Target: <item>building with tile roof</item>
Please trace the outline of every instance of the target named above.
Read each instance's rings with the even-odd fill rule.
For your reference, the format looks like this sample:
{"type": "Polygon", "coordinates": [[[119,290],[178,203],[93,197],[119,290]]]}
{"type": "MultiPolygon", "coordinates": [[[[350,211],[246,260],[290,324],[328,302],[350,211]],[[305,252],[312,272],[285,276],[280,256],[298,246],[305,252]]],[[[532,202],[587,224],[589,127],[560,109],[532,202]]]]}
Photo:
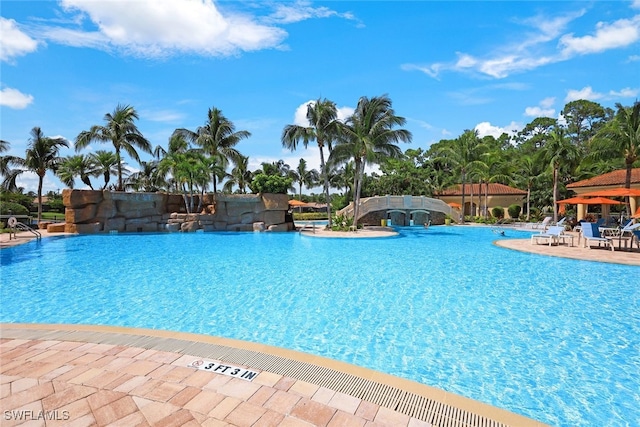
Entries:
{"type": "MultiPolygon", "coordinates": [[[[618,188],[624,188],[625,184],[627,169],[620,169],[614,171],[583,180],[572,183],[567,185],[567,189],[574,191],[579,196],[596,191],[613,189],[618,188]]],[[[630,188],[640,190],[640,168],[633,168],[631,171],[631,181],[630,188]]],[[[640,197],[630,197],[630,204],[631,212],[635,212],[640,205],[640,197]]],[[[577,211],[578,218],[584,218],[587,214],[587,205],[583,205],[579,204],[577,211]]]]}
{"type": "MultiPolygon", "coordinates": [[[[488,213],[491,214],[491,210],[495,207],[500,207],[504,208],[506,217],[508,217],[507,207],[513,204],[517,204],[521,206],[525,203],[527,192],[522,190],[498,183],[480,184],[476,183],[474,184],[465,184],[464,194],[465,198],[464,215],[478,216],[484,214],[485,194],[487,197],[486,203],[488,213]]],[[[460,184],[446,189],[436,196],[452,206],[462,206],[462,185],[460,184]]],[[[458,208],[459,213],[461,208],[458,208]]]]}

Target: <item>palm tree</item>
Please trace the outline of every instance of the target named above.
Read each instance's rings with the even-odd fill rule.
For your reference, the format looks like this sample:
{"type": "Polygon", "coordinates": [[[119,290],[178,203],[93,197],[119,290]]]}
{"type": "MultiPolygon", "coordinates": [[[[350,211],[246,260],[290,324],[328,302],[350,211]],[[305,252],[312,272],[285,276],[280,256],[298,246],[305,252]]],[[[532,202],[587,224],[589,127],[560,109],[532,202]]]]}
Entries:
{"type": "Polygon", "coordinates": [[[539,153],[543,160],[549,164],[553,174],[553,200],[554,222],[558,222],[558,209],[557,205],[558,195],[558,185],[560,178],[561,168],[571,166],[579,158],[579,150],[566,136],[563,128],[559,127],[549,133],[549,137],[542,148],[539,153]]]}
{"type": "Polygon", "coordinates": [[[154,160],[152,161],[140,161],[141,170],[129,176],[126,181],[126,187],[136,191],[151,192],[157,192],[164,184],[163,180],[158,171],[158,162],[154,160]]]}
{"type": "MultiPolygon", "coordinates": [[[[614,119],[606,124],[598,134],[593,149],[594,157],[599,160],[603,159],[607,160],[621,155],[623,156],[626,170],[625,181],[625,188],[630,188],[633,165],[640,156],[640,102],[637,100],[631,108],[626,108],[619,103],[616,103],[617,112],[614,119]]],[[[627,196],[627,212],[630,212],[630,200],[627,196]]]]}
{"type": "Polygon", "coordinates": [[[300,141],[306,149],[309,143],[315,140],[319,149],[320,155],[320,173],[324,181],[324,190],[327,207],[328,221],[328,227],[331,227],[331,201],[329,191],[329,178],[324,156],[324,148],[327,147],[330,153],[332,150],[332,143],[335,141],[338,130],[337,109],[335,103],[326,99],[318,99],[317,101],[308,103],[306,117],[310,126],[288,125],[284,127],[281,139],[283,146],[294,152],[300,141]]]}
{"type": "Polygon", "coordinates": [[[314,169],[308,170],[306,160],[301,158],[297,167],[297,168],[291,171],[290,174],[299,187],[299,199],[301,202],[302,192],[302,186],[305,185],[308,187],[312,186],[318,181],[319,177],[318,171],[314,169]]]}
{"type": "Polygon", "coordinates": [[[462,212],[460,220],[464,223],[465,200],[466,184],[469,170],[477,166],[480,167],[482,162],[478,160],[479,152],[481,148],[477,130],[465,130],[462,135],[453,141],[451,146],[443,147],[440,154],[442,157],[438,159],[451,165],[457,170],[460,175],[460,179],[462,186],[462,212]]]}
{"type": "Polygon", "coordinates": [[[39,176],[37,193],[38,203],[38,215],[37,219],[39,223],[42,218],[42,188],[45,175],[48,170],[56,170],[61,161],[59,153],[61,147],[69,147],[68,142],[63,138],[50,138],[45,136],[39,127],[34,127],[31,132],[31,136],[24,161],[24,166],[29,170],[34,172],[39,176]]]}
{"type": "Polygon", "coordinates": [[[246,189],[252,178],[252,172],[248,170],[248,163],[249,157],[240,155],[242,156],[235,160],[235,165],[232,169],[227,180],[224,185],[223,190],[230,193],[232,192],[233,186],[237,186],[240,193],[242,194],[246,194],[246,189]]]}
{"type": "Polygon", "coordinates": [[[361,97],[353,114],[340,127],[340,133],[336,146],[331,154],[332,160],[340,162],[347,162],[353,158],[355,169],[354,187],[355,191],[354,200],[354,220],[353,224],[356,229],[359,211],[360,196],[364,174],[364,169],[367,164],[377,163],[387,158],[399,158],[403,156],[402,150],[394,143],[403,142],[411,142],[412,134],[407,129],[392,129],[396,126],[401,126],[405,124],[405,118],[395,115],[390,98],[384,94],[383,96],[370,98],[361,97]]]}
{"type": "Polygon", "coordinates": [[[81,181],[92,190],[94,189],[90,180],[89,176],[94,169],[94,165],[90,156],[78,155],[73,156],[69,156],[62,160],[56,173],[60,180],[71,189],[73,189],[75,185],[75,178],[80,177],[81,181]]]}
{"type": "Polygon", "coordinates": [[[105,126],[93,125],[89,131],[82,131],[76,139],[75,144],[76,151],[86,147],[93,141],[104,142],[110,142],[114,145],[117,162],[118,184],[117,191],[124,191],[124,184],[123,180],[121,150],[123,150],[131,157],[139,163],[140,159],[136,147],[146,153],[151,153],[151,145],[147,139],[146,140],[133,122],[139,118],[137,112],[133,107],[126,105],[118,105],[112,113],[108,113],[104,116],[105,126]]]}
{"type": "MultiPolygon", "coordinates": [[[[240,131],[236,131],[233,123],[222,114],[221,110],[214,107],[208,110],[207,120],[203,126],[197,128],[195,132],[182,128],[175,131],[180,134],[187,140],[202,148],[204,152],[216,161],[210,164],[219,166],[226,170],[229,161],[233,161],[239,159],[240,154],[235,147],[241,140],[250,137],[251,133],[245,130],[240,131]]],[[[212,176],[213,192],[217,192],[218,168],[216,167],[212,172],[212,176]]]]}
{"type": "MultiPolygon", "coordinates": [[[[3,178],[1,186],[2,189],[8,191],[15,191],[18,189],[16,182],[17,177],[22,173],[22,169],[12,169],[11,166],[20,166],[24,165],[24,159],[14,156],[0,156],[0,177],[3,178]]],[[[9,150],[10,143],[0,139],[0,153],[5,152],[9,150]]]]}
{"type": "Polygon", "coordinates": [[[110,181],[112,175],[118,173],[118,165],[119,163],[115,153],[102,150],[98,150],[90,155],[91,161],[93,167],[91,173],[95,177],[102,175],[104,179],[104,183],[102,190],[106,189],[110,181]]]}

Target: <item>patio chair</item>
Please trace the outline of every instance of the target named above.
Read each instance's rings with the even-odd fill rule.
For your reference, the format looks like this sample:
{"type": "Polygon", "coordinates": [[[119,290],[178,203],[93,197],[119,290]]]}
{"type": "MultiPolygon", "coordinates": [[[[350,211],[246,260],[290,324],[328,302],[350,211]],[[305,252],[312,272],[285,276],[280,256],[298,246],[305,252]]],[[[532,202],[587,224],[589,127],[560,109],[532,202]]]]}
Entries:
{"type": "Polygon", "coordinates": [[[531,223],[531,228],[536,229],[541,229],[546,230],[549,224],[552,220],[553,219],[551,216],[547,216],[541,222],[537,223],[531,223]]]}
{"type": "Polygon", "coordinates": [[[605,238],[600,235],[599,228],[597,223],[581,222],[581,237],[584,238],[584,247],[590,246],[588,247],[591,248],[589,242],[593,241],[598,242],[599,248],[603,243],[605,247],[608,246],[614,252],[614,246],[612,240],[605,238]]]}
{"type": "Polygon", "coordinates": [[[563,225],[550,226],[546,231],[536,234],[531,235],[531,244],[538,243],[538,240],[542,239],[548,241],[548,245],[551,246],[555,241],[559,244],[562,239],[563,242],[569,239],[573,247],[573,235],[564,234],[565,229],[563,225]]]}

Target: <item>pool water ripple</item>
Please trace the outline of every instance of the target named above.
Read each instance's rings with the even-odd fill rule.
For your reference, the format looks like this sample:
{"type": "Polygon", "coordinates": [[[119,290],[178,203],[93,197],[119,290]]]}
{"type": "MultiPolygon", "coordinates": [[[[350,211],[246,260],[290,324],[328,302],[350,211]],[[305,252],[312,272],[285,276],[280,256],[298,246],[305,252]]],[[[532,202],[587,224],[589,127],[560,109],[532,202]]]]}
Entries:
{"type": "Polygon", "coordinates": [[[0,251],[2,270],[0,321],[7,322],[86,323],[177,330],[260,342],[325,356],[397,375],[514,411],[553,425],[640,425],[640,268],[538,256],[510,251],[490,244],[497,238],[490,229],[469,227],[400,228],[400,237],[381,239],[319,239],[296,234],[249,233],[129,234],[53,238],[0,251]]]}

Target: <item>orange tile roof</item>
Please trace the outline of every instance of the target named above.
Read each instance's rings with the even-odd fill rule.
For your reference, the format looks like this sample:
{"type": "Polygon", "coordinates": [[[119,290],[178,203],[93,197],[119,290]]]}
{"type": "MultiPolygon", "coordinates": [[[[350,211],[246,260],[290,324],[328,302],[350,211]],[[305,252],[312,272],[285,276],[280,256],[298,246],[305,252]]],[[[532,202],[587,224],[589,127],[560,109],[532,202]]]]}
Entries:
{"type": "MultiPolygon", "coordinates": [[[[492,195],[527,195],[526,191],[504,185],[497,183],[489,183],[487,194],[492,195]]],[[[476,195],[480,193],[485,195],[486,185],[484,184],[465,184],[465,196],[472,193],[476,195]]],[[[439,196],[462,196],[462,184],[457,185],[449,188],[440,193],[439,196]]]]}
{"type": "MultiPolygon", "coordinates": [[[[566,188],[573,188],[597,186],[618,185],[625,185],[626,169],[618,170],[603,174],[589,179],[583,180],[569,184],[566,188]]],[[[633,168],[631,176],[631,184],[640,183],[640,168],[633,168]]]]}

